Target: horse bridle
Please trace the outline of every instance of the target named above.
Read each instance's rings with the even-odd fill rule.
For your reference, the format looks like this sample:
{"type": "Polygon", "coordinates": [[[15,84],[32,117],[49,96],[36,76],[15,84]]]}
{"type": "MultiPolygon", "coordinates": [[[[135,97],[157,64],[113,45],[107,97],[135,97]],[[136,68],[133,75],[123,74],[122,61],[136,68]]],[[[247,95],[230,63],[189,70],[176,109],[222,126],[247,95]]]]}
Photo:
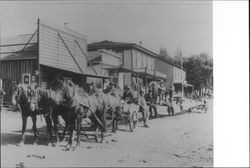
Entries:
{"type": "Polygon", "coordinates": [[[14,89],[16,91],[17,89],[17,94],[15,95],[15,99],[17,97],[19,101],[20,99],[20,95],[21,97],[20,90],[21,89],[18,85],[14,85],[13,87],[13,91],[14,89]]]}

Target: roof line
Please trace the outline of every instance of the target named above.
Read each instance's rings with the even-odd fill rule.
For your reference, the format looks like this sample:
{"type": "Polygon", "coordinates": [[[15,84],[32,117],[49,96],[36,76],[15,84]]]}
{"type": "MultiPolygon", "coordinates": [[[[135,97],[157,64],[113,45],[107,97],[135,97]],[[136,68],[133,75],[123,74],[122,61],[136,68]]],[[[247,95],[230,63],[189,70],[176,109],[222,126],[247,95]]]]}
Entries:
{"type": "MultiPolygon", "coordinates": [[[[139,45],[135,43],[126,43],[116,42],[112,42],[114,43],[118,43],[121,45],[119,46],[105,46],[105,43],[102,47],[102,44],[95,46],[90,46],[89,48],[90,43],[88,46],[88,49],[94,49],[103,48],[101,47],[106,48],[104,47],[109,48],[115,48],[128,47],[132,47],[142,51],[146,53],[148,53],[152,55],[150,56],[156,59],[160,60],[164,62],[179,68],[181,68],[181,66],[175,64],[167,60],[165,60],[159,57],[159,54],[157,54],[139,45]]],[[[183,67],[183,70],[186,71],[186,68],[183,67]]]]}

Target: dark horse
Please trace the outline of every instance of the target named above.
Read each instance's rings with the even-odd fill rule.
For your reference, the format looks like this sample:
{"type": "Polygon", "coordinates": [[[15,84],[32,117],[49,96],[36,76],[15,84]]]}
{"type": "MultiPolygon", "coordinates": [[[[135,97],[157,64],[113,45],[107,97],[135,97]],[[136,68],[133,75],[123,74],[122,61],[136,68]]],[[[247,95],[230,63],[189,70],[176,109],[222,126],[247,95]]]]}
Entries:
{"type": "Polygon", "coordinates": [[[93,128],[96,130],[101,130],[101,136],[103,141],[104,121],[105,104],[104,101],[100,97],[95,94],[90,95],[82,88],[72,82],[71,79],[64,78],[63,82],[63,86],[65,91],[64,98],[64,103],[63,103],[68,109],[68,125],[66,122],[66,126],[63,135],[65,135],[65,131],[69,128],[70,132],[70,136],[69,143],[70,147],[72,144],[72,136],[74,128],[76,128],[77,132],[77,143],[75,147],[75,148],[80,145],[80,139],[79,137],[80,135],[82,118],[90,118],[90,119],[93,124],[93,128]],[[75,126],[75,122],[76,120],[76,124],[75,126]]]}
{"type": "Polygon", "coordinates": [[[65,116],[67,109],[67,107],[62,106],[64,92],[63,87],[63,82],[59,80],[57,80],[56,85],[50,89],[38,88],[40,87],[35,88],[31,88],[30,100],[31,98],[30,104],[34,106],[37,106],[40,112],[44,115],[47,125],[47,129],[50,136],[50,141],[52,144],[52,128],[54,128],[56,139],[55,146],[59,140],[57,125],[58,125],[58,115],[61,115],[67,124],[67,121],[65,117],[65,116]],[[54,127],[52,127],[52,122],[53,120],[54,127]]]}
{"type": "MultiPolygon", "coordinates": [[[[20,84],[16,85],[14,85],[12,89],[12,105],[17,107],[21,113],[22,119],[22,133],[21,140],[19,144],[19,146],[22,146],[24,144],[25,138],[25,134],[27,122],[27,118],[30,116],[32,118],[33,126],[32,128],[34,133],[34,143],[32,144],[36,145],[38,141],[37,137],[38,135],[37,128],[36,124],[37,118],[36,116],[40,114],[44,114],[43,112],[38,109],[37,102],[32,99],[31,98],[33,93],[31,88],[28,86],[20,84]]],[[[47,126],[48,131],[51,132],[51,129],[50,120],[49,116],[44,115],[47,126]]],[[[51,138],[52,140],[52,136],[51,134],[51,138]]]]}

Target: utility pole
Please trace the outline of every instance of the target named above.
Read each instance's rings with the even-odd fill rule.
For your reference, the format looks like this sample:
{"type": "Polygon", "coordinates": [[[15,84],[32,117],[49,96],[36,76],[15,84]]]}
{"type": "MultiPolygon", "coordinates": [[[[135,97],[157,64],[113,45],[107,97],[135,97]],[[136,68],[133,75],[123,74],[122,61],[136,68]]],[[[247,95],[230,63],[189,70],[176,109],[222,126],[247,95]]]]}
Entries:
{"type": "Polygon", "coordinates": [[[183,81],[184,83],[183,74],[183,65],[182,54],[180,50],[179,51],[179,55],[181,59],[181,71],[182,69],[181,73],[181,77],[182,91],[181,96],[183,100],[184,94],[184,88],[183,84],[184,86],[183,81]]]}

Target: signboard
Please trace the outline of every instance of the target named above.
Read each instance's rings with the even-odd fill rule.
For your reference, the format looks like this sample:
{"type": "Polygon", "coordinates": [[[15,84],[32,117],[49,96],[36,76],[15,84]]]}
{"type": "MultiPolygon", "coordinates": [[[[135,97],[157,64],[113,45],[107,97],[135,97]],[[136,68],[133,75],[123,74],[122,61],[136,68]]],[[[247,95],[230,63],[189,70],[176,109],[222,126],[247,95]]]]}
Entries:
{"type": "Polygon", "coordinates": [[[24,73],[22,76],[22,83],[25,84],[29,85],[30,83],[31,75],[27,73],[24,73]]]}

